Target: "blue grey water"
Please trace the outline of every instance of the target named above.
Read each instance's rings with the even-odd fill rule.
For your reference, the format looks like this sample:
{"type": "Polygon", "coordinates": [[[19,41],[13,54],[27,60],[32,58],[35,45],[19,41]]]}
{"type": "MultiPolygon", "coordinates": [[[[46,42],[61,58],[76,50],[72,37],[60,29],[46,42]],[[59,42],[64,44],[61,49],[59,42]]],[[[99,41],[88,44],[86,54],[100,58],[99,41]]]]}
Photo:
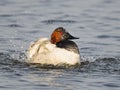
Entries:
{"type": "Polygon", "coordinates": [[[45,90],[49,89],[50,90],[109,90],[120,90],[120,0],[0,0],[0,90],[24,90],[22,89],[30,90],[41,90],[39,89],[45,90]],[[75,41],[79,48],[82,60],[82,62],[89,62],[84,64],[79,68],[42,68],[35,65],[30,65],[23,63],[26,58],[25,54],[28,47],[31,42],[36,40],[42,37],[49,37],[53,30],[59,26],[63,27],[73,35],[79,37],[80,39],[75,41]]]}

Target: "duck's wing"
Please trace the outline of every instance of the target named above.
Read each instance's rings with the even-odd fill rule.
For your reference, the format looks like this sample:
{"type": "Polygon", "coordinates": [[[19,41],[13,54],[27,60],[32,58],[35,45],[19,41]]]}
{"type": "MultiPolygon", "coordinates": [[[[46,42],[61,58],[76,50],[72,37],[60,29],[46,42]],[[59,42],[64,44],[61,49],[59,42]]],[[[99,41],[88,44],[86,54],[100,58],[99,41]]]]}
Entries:
{"type": "Polygon", "coordinates": [[[40,49],[43,45],[44,47],[44,43],[45,44],[50,41],[46,38],[41,38],[36,41],[31,43],[27,51],[27,58],[32,58],[32,57],[40,52],[40,49]]]}

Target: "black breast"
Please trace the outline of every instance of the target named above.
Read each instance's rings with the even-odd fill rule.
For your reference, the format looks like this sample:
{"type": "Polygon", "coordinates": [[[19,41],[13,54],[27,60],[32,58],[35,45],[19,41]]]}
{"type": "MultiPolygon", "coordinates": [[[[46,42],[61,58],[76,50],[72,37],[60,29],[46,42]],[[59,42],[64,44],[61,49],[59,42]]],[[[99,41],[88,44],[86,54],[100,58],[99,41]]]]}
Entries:
{"type": "Polygon", "coordinates": [[[75,42],[67,40],[66,41],[62,41],[57,43],[56,46],[60,48],[63,48],[69,51],[72,51],[76,53],[79,53],[79,50],[75,42]]]}

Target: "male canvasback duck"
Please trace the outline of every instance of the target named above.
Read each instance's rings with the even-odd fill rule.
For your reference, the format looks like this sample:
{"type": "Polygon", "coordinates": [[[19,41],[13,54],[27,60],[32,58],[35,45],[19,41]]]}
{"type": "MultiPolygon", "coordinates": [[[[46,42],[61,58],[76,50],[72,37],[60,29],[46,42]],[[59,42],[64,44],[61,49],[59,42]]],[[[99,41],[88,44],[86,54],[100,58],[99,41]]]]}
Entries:
{"type": "Polygon", "coordinates": [[[34,42],[30,45],[28,50],[27,53],[27,62],[32,63],[48,64],[55,65],[60,65],[64,64],[73,65],[80,64],[80,57],[79,50],[75,42],[71,41],[71,39],[80,39],[78,38],[73,36],[69,33],[62,27],[59,27],[55,29],[51,35],[51,39],[50,40],[46,38],[41,38],[38,40],[34,42]]]}

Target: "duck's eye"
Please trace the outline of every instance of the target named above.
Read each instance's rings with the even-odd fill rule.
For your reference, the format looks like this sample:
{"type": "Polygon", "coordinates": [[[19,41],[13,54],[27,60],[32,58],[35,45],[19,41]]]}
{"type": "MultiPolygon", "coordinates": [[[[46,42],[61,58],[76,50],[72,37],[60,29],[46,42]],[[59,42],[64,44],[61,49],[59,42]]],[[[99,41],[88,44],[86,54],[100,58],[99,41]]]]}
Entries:
{"type": "Polygon", "coordinates": [[[58,32],[62,35],[63,35],[63,32],[61,31],[58,32]]]}

